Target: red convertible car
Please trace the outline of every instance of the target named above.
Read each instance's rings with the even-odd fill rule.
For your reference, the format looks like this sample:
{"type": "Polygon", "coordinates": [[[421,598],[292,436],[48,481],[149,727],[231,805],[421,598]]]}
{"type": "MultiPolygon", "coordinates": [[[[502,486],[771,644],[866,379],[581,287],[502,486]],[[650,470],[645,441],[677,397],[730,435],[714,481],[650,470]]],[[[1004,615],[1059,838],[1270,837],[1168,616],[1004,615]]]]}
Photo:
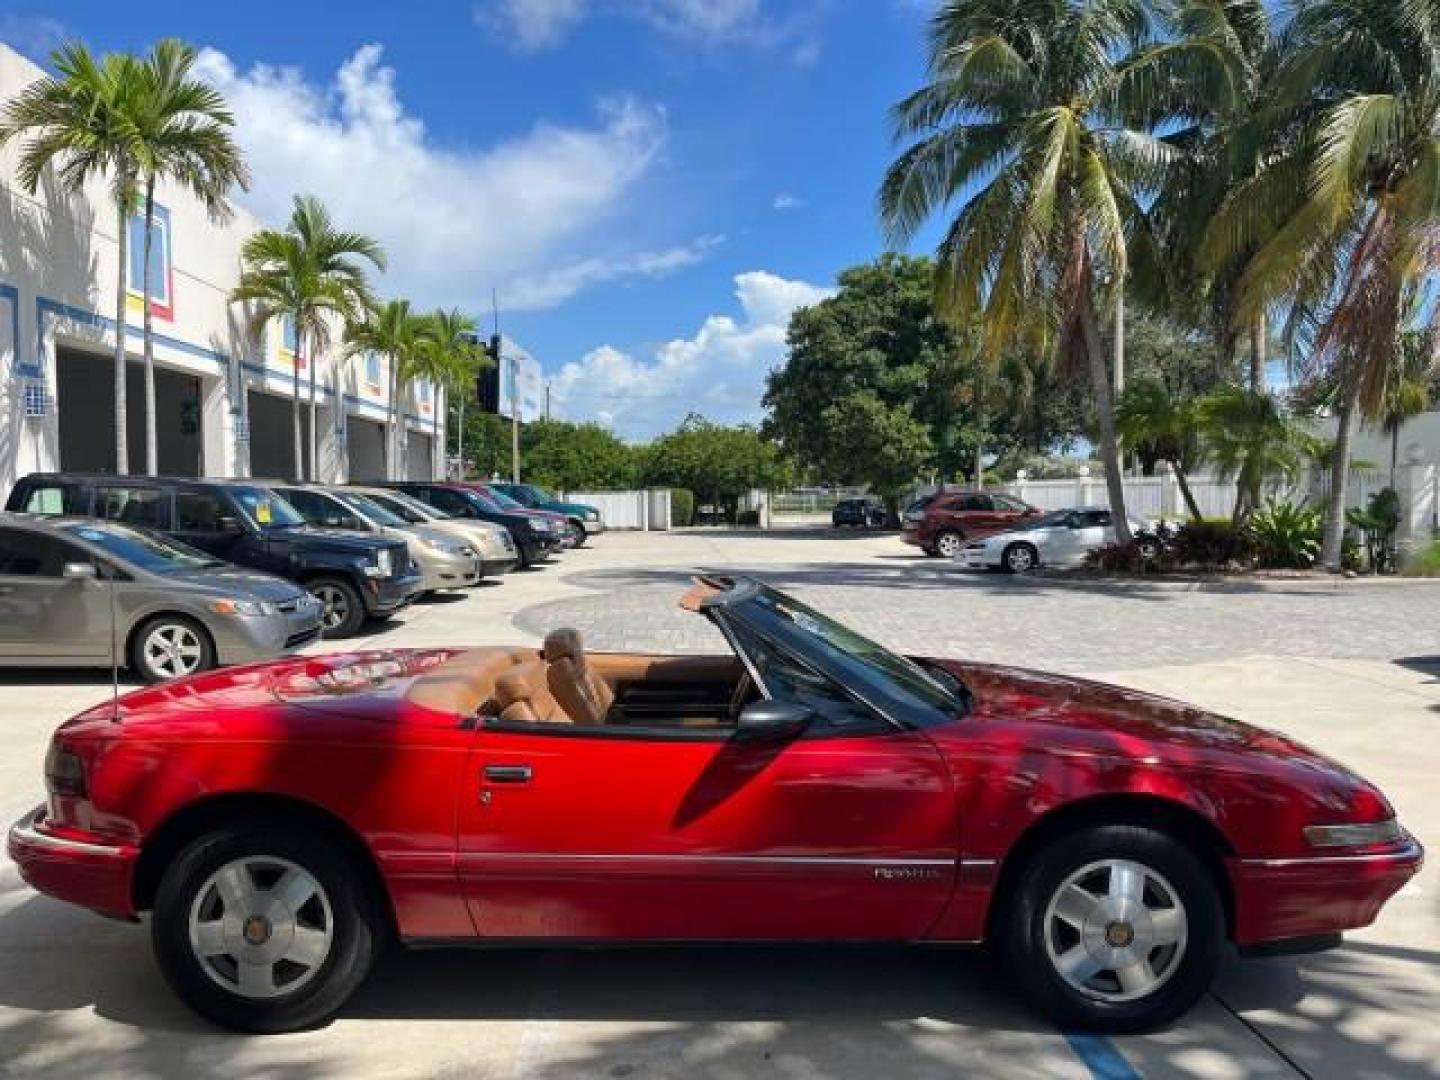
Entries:
{"type": "Polygon", "coordinates": [[[1340,931],[1366,925],[1420,866],[1422,853],[1374,786],[1288,739],[1173,702],[1088,682],[993,666],[898,657],[779,592],[745,578],[700,579],[681,603],[720,628],[733,656],[586,655],[575,631],[555,631],[542,647],[337,654],[234,668],[137,692],[79,715],[57,730],[45,764],[48,803],[12,829],[8,849],[27,881],[44,893],[124,919],[148,912],[159,966],[178,993],[201,1014],[238,1030],[279,1031],[317,1024],[341,1008],[387,939],[410,945],[622,941],[864,941],[954,944],[994,941],[1029,999],[1064,1026],[1126,1031],[1166,1024],[1203,993],[1228,942],[1250,952],[1305,951],[1338,944],[1340,931]]]}

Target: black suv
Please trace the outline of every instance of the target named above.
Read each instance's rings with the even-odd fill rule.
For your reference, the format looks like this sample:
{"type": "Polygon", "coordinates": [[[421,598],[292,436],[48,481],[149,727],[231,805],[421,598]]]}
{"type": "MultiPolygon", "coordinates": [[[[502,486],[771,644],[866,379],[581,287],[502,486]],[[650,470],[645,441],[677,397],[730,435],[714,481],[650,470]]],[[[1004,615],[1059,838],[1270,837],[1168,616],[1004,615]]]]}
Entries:
{"type": "Polygon", "coordinates": [[[371,486],[394,488],[410,495],[452,517],[474,519],[500,524],[509,530],[520,553],[520,566],[529,567],[548,558],[561,544],[564,535],[555,529],[550,519],[518,510],[514,512],[504,509],[477,490],[467,485],[438,482],[381,482],[371,486]]]}
{"type": "Polygon", "coordinates": [[[329,639],[357,634],[366,618],[387,618],[405,608],[420,593],[423,580],[404,543],[343,530],[309,527],[293,508],[262,482],[243,480],[200,480],[88,474],[32,474],[19,480],[9,495],[6,510],[43,516],[74,515],[112,520],[155,530],[226,561],[295,580],[324,604],[323,633],[329,639]]]}
{"type": "Polygon", "coordinates": [[[876,500],[867,498],[852,498],[839,501],[832,510],[832,525],[837,528],[844,526],[868,528],[883,526],[887,520],[887,513],[883,504],[876,500]]]}

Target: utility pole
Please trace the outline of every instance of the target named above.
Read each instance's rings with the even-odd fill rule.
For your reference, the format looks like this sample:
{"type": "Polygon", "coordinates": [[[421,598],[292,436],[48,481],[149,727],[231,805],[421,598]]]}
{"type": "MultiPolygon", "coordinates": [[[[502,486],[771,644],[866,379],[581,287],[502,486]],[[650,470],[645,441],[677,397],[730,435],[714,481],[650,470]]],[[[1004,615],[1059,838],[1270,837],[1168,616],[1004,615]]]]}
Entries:
{"type": "Polygon", "coordinates": [[[551,381],[547,380],[545,386],[544,420],[548,423],[551,418],[550,404],[551,388],[551,381]]]}
{"type": "MultiPolygon", "coordinates": [[[[520,410],[518,380],[518,357],[512,356],[510,360],[509,376],[511,420],[512,482],[520,483],[519,414],[520,410]]],[[[505,371],[503,364],[503,339],[500,332],[498,304],[498,291],[492,289],[492,300],[494,332],[492,338],[494,359],[501,378],[504,379],[505,371]]]]}

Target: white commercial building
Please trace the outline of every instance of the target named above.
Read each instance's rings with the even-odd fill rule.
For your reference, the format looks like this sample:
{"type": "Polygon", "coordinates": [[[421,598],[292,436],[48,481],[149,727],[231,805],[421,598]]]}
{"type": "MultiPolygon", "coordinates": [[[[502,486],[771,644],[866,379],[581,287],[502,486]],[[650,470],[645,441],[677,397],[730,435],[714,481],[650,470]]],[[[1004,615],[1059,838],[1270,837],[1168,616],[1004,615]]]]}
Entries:
{"type": "MultiPolygon", "coordinates": [[[[284,222],[262,222],[238,208],[226,222],[216,225],[193,197],[163,184],[159,191],[152,273],[159,469],[165,475],[293,477],[301,474],[294,460],[291,400],[296,363],[307,416],[311,376],[316,377],[319,474],[324,481],[443,476],[444,408],[442,392],[421,383],[404,393],[402,450],[395,467],[387,467],[388,379],[385,357],[343,357],[338,332],[317,365],[296,357],[281,326],[253,336],[248,311],[228,298],[240,275],[240,250],[246,238],[262,227],[282,227],[284,222]]],[[[15,175],[21,139],[0,150],[0,487],[0,495],[28,471],[57,470],[115,471],[114,367],[118,247],[116,213],[102,178],[71,196],[48,174],[34,196],[22,189],[15,175]]],[[[145,469],[142,318],[143,220],[129,221],[128,302],[124,329],[130,361],[127,394],[129,467],[133,473],[145,469]]],[[[44,72],[0,42],[0,103],[7,101],[44,72]]]]}

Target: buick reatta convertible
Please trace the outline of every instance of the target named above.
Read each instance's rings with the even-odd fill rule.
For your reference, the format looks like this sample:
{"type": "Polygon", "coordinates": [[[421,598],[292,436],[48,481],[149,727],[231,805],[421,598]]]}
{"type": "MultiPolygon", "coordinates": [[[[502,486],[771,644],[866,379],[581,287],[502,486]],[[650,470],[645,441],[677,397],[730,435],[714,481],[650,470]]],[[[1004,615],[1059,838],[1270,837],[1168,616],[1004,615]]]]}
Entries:
{"type": "Polygon", "coordinates": [[[169,983],[199,1013],[237,1030],[274,1032],[317,1024],[340,1009],[387,940],[408,945],[724,941],[994,944],[1029,1000],[1064,1026],[1126,1031],[1164,1025],[1192,1005],[1209,984],[1222,952],[1306,951],[1337,944],[1341,931],[1366,925],[1420,866],[1422,853],[1374,786],[1289,739],[1177,703],[1095,683],[994,666],[897,656],[783,594],[749,579],[700,578],[681,604],[720,628],[730,656],[587,655],[575,630],[555,630],[540,648],[476,648],[334,654],[234,668],[136,692],[78,715],[57,731],[45,765],[48,803],[12,829],[8,849],[28,882],[47,894],[128,920],[149,912],[155,953],[169,983]]]}

